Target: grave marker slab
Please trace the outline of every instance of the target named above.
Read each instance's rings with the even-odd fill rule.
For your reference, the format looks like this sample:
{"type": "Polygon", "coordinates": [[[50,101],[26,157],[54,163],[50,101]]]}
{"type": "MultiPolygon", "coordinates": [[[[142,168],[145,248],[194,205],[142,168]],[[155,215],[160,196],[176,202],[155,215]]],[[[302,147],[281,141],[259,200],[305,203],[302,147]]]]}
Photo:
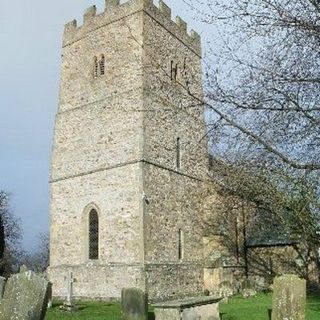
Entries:
{"type": "Polygon", "coordinates": [[[273,308],[272,313],[272,320],[305,320],[306,294],[306,281],[302,279],[295,275],[283,275],[283,276],[275,278],[273,288],[273,293],[272,304],[273,308]]]}
{"type": "Polygon", "coordinates": [[[0,320],[43,320],[46,314],[48,299],[48,282],[31,271],[15,274],[7,281],[3,298],[0,308],[0,320]]]}
{"type": "Polygon", "coordinates": [[[143,291],[139,289],[135,288],[123,288],[121,294],[121,304],[122,316],[124,320],[148,320],[148,298],[147,294],[143,291]]]}
{"type": "Polygon", "coordinates": [[[0,277],[0,301],[2,300],[4,293],[6,281],[6,278],[2,277],[0,277]]]}

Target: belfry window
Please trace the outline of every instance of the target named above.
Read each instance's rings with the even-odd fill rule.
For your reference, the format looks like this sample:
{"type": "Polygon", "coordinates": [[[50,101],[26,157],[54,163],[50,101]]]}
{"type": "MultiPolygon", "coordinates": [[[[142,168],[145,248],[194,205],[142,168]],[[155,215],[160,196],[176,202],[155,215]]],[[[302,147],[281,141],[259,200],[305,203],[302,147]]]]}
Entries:
{"type": "Polygon", "coordinates": [[[179,261],[183,260],[184,256],[184,234],[183,230],[179,229],[179,233],[178,248],[178,257],[179,261]]]}
{"type": "Polygon", "coordinates": [[[172,60],[171,63],[171,80],[177,81],[175,80],[177,80],[178,68],[178,64],[176,63],[172,60]]]}
{"type": "Polygon", "coordinates": [[[99,66],[100,76],[104,75],[105,73],[105,57],[106,56],[102,55],[99,62],[99,66]]]}
{"type": "Polygon", "coordinates": [[[95,260],[99,259],[99,219],[97,211],[94,209],[92,209],[89,214],[89,259],[91,260],[95,260]]]}
{"type": "Polygon", "coordinates": [[[96,78],[100,77],[101,76],[105,75],[105,56],[103,55],[102,54],[98,60],[98,57],[94,57],[93,66],[93,77],[96,78]]]}
{"type": "Polygon", "coordinates": [[[96,57],[94,57],[93,73],[94,78],[97,78],[99,73],[99,71],[98,58],[96,57]]]}

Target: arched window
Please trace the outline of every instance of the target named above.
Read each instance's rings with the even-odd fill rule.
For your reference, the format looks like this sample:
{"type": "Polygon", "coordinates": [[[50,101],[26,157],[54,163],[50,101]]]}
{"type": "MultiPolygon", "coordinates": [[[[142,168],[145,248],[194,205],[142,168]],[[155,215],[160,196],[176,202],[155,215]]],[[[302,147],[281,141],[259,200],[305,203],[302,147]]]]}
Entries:
{"type": "Polygon", "coordinates": [[[178,63],[175,63],[172,59],[171,64],[171,80],[177,81],[175,80],[177,80],[178,68],[178,63]]]}
{"type": "Polygon", "coordinates": [[[99,62],[99,68],[100,76],[104,75],[105,73],[105,59],[104,55],[102,55],[99,62]]]}
{"type": "Polygon", "coordinates": [[[97,211],[94,209],[92,209],[89,214],[89,259],[91,260],[95,260],[99,259],[99,219],[97,211]]]}
{"type": "Polygon", "coordinates": [[[98,77],[99,69],[98,61],[97,57],[94,57],[93,70],[93,74],[94,78],[97,78],[98,77]]]}
{"type": "Polygon", "coordinates": [[[184,233],[182,229],[179,229],[179,233],[178,248],[178,257],[180,261],[183,260],[184,256],[184,233]]]}
{"type": "Polygon", "coordinates": [[[180,138],[177,138],[176,145],[176,167],[179,171],[181,168],[181,143],[180,138]]]}

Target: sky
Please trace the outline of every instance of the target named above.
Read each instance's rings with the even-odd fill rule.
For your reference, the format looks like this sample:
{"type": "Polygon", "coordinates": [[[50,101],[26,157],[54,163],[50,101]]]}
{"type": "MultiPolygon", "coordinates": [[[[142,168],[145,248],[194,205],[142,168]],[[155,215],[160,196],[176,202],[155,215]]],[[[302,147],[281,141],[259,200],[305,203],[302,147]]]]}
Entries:
{"type": "MultiPolygon", "coordinates": [[[[103,9],[105,0],[57,0],[53,1],[33,0],[0,0],[0,41],[1,45],[0,56],[0,189],[9,192],[11,196],[11,207],[13,212],[21,221],[23,232],[23,245],[28,250],[34,250],[38,243],[38,234],[49,231],[49,176],[51,149],[53,137],[54,120],[58,104],[59,75],[62,35],[64,24],[76,18],[81,25],[83,13],[89,6],[96,5],[100,13],[103,9]]],[[[201,34],[205,27],[194,20],[194,15],[182,0],[166,0],[165,2],[171,7],[173,18],[178,14],[193,28],[201,34]]]]}

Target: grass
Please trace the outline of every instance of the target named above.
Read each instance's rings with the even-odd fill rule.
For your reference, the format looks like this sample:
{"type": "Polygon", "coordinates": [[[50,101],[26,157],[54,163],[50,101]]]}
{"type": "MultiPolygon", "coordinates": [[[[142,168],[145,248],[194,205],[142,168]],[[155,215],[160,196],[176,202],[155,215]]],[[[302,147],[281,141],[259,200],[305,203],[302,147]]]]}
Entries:
{"type": "MultiPolygon", "coordinates": [[[[70,320],[68,319],[77,320],[120,320],[121,318],[120,304],[116,303],[88,302],[87,303],[83,302],[84,303],[77,303],[78,310],[72,313],[61,311],[59,309],[59,304],[54,304],[53,308],[48,311],[45,320],[70,320]]],[[[154,315],[151,309],[149,313],[149,320],[154,320],[154,315]]]]}
{"type": "MultiPolygon", "coordinates": [[[[219,311],[223,313],[222,320],[268,320],[268,309],[271,308],[271,294],[258,294],[255,298],[245,299],[240,296],[235,296],[229,299],[229,303],[221,304],[219,311]]],[[[52,309],[48,311],[45,320],[92,320],[120,320],[121,318],[120,305],[116,303],[86,303],[78,303],[79,310],[73,313],[64,312],[59,310],[58,305],[54,305],[52,309]]],[[[306,320],[320,320],[320,296],[312,296],[308,297],[306,315],[306,320]]],[[[151,309],[149,315],[149,320],[154,320],[154,315],[151,309]]]]}
{"type": "MultiPolygon", "coordinates": [[[[268,309],[270,309],[272,305],[272,299],[270,294],[258,294],[257,296],[249,299],[245,299],[240,296],[235,296],[229,299],[229,303],[225,304],[221,304],[220,308],[220,312],[223,313],[222,320],[268,320],[268,309]]],[[[307,301],[306,320],[320,320],[320,296],[310,296],[307,301]]]]}
{"type": "Polygon", "coordinates": [[[121,319],[120,306],[119,304],[111,303],[91,303],[81,303],[77,304],[78,310],[72,313],[65,312],[59,310],[59,305],[55,304],[52,309],[48,310],[45,320],[55,320],[59,319],[64,320],[70,319],[77,320],[100,320],[104,319],[117,320],[121,319]]]}

